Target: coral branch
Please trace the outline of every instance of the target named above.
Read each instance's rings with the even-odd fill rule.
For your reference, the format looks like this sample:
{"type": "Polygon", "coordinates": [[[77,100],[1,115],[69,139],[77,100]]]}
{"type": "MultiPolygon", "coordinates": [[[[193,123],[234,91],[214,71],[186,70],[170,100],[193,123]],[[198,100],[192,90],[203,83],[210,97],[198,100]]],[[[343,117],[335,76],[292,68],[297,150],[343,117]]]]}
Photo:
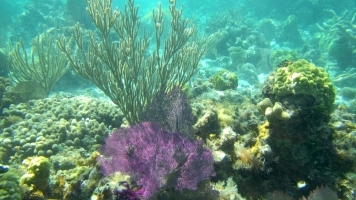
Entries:
{"type": "Polygon", "coordinates": [[[48,95],[50,92],[52,87],[63,75],[67,71],[69,67],[69,63],[66,56],[58,49],[49,31],[48,31],[36,37],[31,49],[31,54],[27,53],[24,42],[21,38],[9,55],[10,63],[11,78],[16,82],[21,82],[33,80],[37,82],[42,85],[48,95]]]}

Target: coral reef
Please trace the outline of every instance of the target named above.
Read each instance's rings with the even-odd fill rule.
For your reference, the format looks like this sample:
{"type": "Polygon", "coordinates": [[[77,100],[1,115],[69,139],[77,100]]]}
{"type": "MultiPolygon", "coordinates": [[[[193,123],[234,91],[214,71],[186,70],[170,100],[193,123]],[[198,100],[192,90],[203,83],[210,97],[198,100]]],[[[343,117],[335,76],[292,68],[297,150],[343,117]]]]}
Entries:
{"type": "Polygon", "coordinates": [[[265,98],[257,104],[257,108],[260,113],[263,114],[264,114],[267,108],[270,107],[270,108],[274,106],[273,105],[270,99],[269,98],[265,98]]]}
{"type": "Polygon", "coordinates": [[[83,149],[76,149],[72,147],[68,147],[67,150],[69,152],[62,152],[59,154],[51,156],[51,161],[53,165],[52,172],[50,177],[49,188],[49,198],[62,199],[89,199],[93,196],[94,197],[97,195],[106,198],[112,198],[112,192],[107,190],[108,186],[105,186],[107,182],[103,177],[99,170],[99,166],[98,166],[96,161],[99,154],[96,152],[91,153],[83,149]]]}
{"type": "MultiPolygon", "coordinates": [[[[314,190],[306,197],[302,197],[301,200],[317,200],[321,199],[330,200],[338,200],[337,193],[332,190],[328,187],[320,186],[322,187],[318,187],[314,190]]],[[[268,200],[293,200],[293,197],[281,191],[274,191],[268,195],[268,200]]]]}
{"type": "MultiPolygon", "coordinates": [[[[19,38],[23,38],[12,53],[11,61],[17,60],[18,64],[42,62],[45,73],[52,66],[38,53],[45,52],[52,44],[61,49],[74,67],[66,72],[47,98],[40,94],[42,87],[27,81],[20,83],[0,76],[0,161],[0,199],[61,199],[65,200],[82,199],[102,200],[115,199],[223,200],[246,199],[356,199],[356,92],[354,88],[356,80],[356,31],[355,0],[285,0],[225,1],[207,0],[203,3],[196,1],[185,1],[184,11],[177,6],[179,1],[173,0],[159,4],[158,9],[150,9],[153,2],[144,2],[139,8],[134,5],[134,0],[128,0],[123,11],[124,3],[107,0],[39,0],[18,1],[1,0],[0,8],[0,74],[16,79],[14,69],[8,74],[8,53],[19,38]],[[49,37],[49,43],[39,41],[45,38],[44,32],[61,35],[58,39],[49,37]],[[194,21],[194,25],[185,19],[187,15],[194,21]],[[28,43],[34,45],[30,55],[28,43]],[[83,92],[91,97],[77,96],[83,92]],[[64,91],[74,94],[55,94],[64,91]],[[5,49],[6,40],[9,46],[5,49]]],[[[45,96],[51,90],[49,84],[45,96]]],[[[21,70],[32,70],[27,66],[21,70]]],[[[36,76],[27,76],[32,80],[36,76]]]]}
{"type": "Polygon", "coordinates": [[[347,198],[344,199],[350,199],[354,198],[354,190],[356,186],[355,178],[356,174],[355,172],[356,164],[355,160],[356,154],[354,147],[356,143],[355,131],[356,133],[355,115],[350,112],[346,105],[339,105],[332,115],[330,124],[334,127],[333,139],[332,144],[339,159],[335,161],[339,164],[339,170],[344,172],[337,184],[339,190],[343,191],[343,196],[347,198]]]}
{"type": "Polygon", "coordinates": [[[56,95],[49,98],[38,100],[32,100],[27,103],[21,103],[17,105],[11,105],[8,109],[4,109],[2,122],[7,124],[1,131],[0,139],[3,143],[0,152],[1,158],[5,161],[10,163],[16,161],[20,161],[30,156],[53,156],[67,147],[74,147],[95,150],[108,134],[110,127],[117,127],[121,125],[123,119],[123,115],[109,103],[95,99],[84,97],[77,97],[61,95],[56,95]]]}
{"type": "Polygon", "coordinates": [[[307,195],[311,191],[321,185],[326,185],[332,189],[337,182],[340,175],[351,169],[349,167],[341,168],[335,166],[332,162],[336,162],[342,165],[348,165],[350,159],[344,159],[333,147],[340,146],[334,144],[335,136],[334,128],[328,123],[332,117],[330,115],[333,110],[333,104],[335,97],[335,90],[327,73],[323,69],[318,68],[304,60],[300,60],[294,63],[288,62],[284,62],[267,80],[263,93],[269,97],[262,100],[258,105],[259,111],[265,115],[269,123],[267,128],[269,136],[265,141],[271,149],[271,153],[267,156],[264,156],[264,169],[274,175],[269,182],[269,187],[275,190],[282,190],[288,193],[293,194],[293,198],[307,195]],[[288,185],[287,182],[298,184],[301,180],[303,183],[303,190],[296,190],[292,185],[288,185]],[[280,182],[285,182],[282,189],[280,182]],[[274,86],[268,86],[272,81],[274,86]]]}
{"type": "Polygon", "coordinates": [[[115,189],[113,193],[115,197],[115,199],[132,199],[136,200],[140,199],[140,194],[141,196],[143,191],[141,189],[135,190],[131,189],[128,183],[126,182],[119,182],[119,188],[115,189]]]}
{"type": "Polygon", "coordinates": [[[258,29],[253,27],[253,24],[247,24],[243,22],[243,17],[236,17],[241,15],[237,8],[230,8],[225,11],[214,12],[211,16],[207,23],[208,25],[205,29],[208,34],[210,34],[214,42],[208,43],[209,51],[213,53],[215,58],[218,60],[222,60],[225,58],[229,58],[234,66],[242,64],[248,62],[256,65],[260,56],[259,48],[268,48],[268,43],[262,33],[258,29]],[[214,49],[210,47],[215,47],[214,49]]]}
{"type": "Polygon", "coordinates": [[[4,113],[1,111],[5,108],[9,108],[10,104],[13,104],[26,103],[30,100],[38,99],[42,99],[46,97],[47,95],[44,89],[40,84],[35,81],[26,81],[18,83],[14,86],[13,87],[12,82],[10,79],[6,78],[0,77],[0,112],[1,110],[0,116],[4,113]]]}
{"type": "Polygon", "coordinates": [[[247,60],[247,54],[246,50],[241,47],[237,46],[233,46],[228,49],[229,53],[229,57],[230,57],[233,63],[245,63],[247,60]]]}
{"type": "MultiPolygon", "coordinates": [[[[267,143],[267,138],[269,137],[269,133],[268,128],[270,124],[266,123],[259,126],[256,131],[258,135],[254,138],[251,138],[248,136],[237,137],[236,141],[233,145],[233,153],[231,154],[232,164],[232,169],[239,171],[247,171],[245,170],[252,171],[259,170],[263,169],[264,159],[266,155],[271,154],[271,149],[267,143]]],[[[230,135],[234,135],[231,132],[230,135]]],[[[231,141],[231,138],[228,139],[231,141]]]]}
{"type": "Polygon", "coordinates": [[[194,135],[198,136],[204,140],[213,136],[219,138],[224,129],[229,127],[233,129],[237,132],[243,133],[252,123],[247,122],[253,114],[251,112],[253,109],[249,103],[245,102],[246,100],[241,94],[234,90],[228,90],[219,92],[213,91],[204,95],[205,100],[201,101],[199,96],[193,101],[192,105],[193,109],[193,113],[196,119],[194,126],[194,135]],[[237,107],[237,103],[242,104],[237,107]]]}
{"type": "Polygon", "coordinates": [[[208,180],[204,180],[200,182],[199,183],[196,190],[183,190],[182,192],[169,190],[171,191],[164,191],[160,190],[158,194],[154,199],[165,199],[176,200],[187,199],[198,200],[202,199],[211,200],[218,200],[219,198],[219,192],[213,189],[209,181],[208,180]]]}

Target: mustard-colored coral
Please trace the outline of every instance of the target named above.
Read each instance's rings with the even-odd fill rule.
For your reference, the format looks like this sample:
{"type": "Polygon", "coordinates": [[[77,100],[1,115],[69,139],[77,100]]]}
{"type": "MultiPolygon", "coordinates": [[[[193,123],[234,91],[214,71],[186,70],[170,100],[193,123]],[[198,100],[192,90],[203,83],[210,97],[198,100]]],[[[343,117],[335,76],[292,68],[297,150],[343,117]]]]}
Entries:
{"type": "Polygon", "coordinates": [[[267,148],[270,148],[266,146],[266,140],[269,136],[269,122],[265,122],[265,123],[259,126],[258,127],[258,137],[256,137],[256,141],[255,145],[251,148],[252,150],[252,151],[256,152],[257,156],[261,157],[264,150],[265,152],[267,148]]]}
{"type": "Polygon", "coordinates": [[[335,90],[330,78],[327,72],[323,68],[317,67],[313,64],[305,60],[301,59],[286,66],[277,69],[274,80],[273,91],[277,98],[289,95],[296,95],[300,94],[309,95],[313,96],[318,104],[325,110],[329,113],[331,113],[333,105],[335,98],[335,90]]]}
{"type": "Polygon", "coordinates": [[[20,185],[27,190],[25,199],[44,199],[44,194],[47,189],[49,183],[50,169],[51,165],[49,159],[45,157],[41,156],[33,158],[29,163],[29,164],[27,168],[28,172],[21,177],[20,181],[20,185]]]}

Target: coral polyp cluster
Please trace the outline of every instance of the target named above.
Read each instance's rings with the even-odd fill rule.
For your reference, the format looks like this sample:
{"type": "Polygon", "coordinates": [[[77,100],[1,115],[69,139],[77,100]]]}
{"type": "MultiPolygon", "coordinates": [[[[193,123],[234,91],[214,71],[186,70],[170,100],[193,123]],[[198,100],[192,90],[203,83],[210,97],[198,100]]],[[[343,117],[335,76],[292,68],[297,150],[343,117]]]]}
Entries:
{"type": "Polygon", "coordinates": [[[334,101],[336,94],[335,89],[329,76],[327,72],[322,68],[318,67],[311,63],[307,61],[302,59],[294,62],[290,62],[286,64],[286,66],[279,67],[276,71],[274,75],[273,92],[277,100],[289,95],[311,95],[319,105],[329,113],[331,113],[333,106],[334,101]]]}

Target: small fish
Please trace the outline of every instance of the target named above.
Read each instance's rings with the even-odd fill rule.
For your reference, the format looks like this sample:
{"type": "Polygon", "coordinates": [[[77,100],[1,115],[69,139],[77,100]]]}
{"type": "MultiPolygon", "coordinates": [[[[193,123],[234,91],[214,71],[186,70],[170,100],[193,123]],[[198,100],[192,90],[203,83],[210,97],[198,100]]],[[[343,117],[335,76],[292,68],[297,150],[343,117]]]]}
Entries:
{"type": "Polygon", "coordinates": [[[9,166],[5,165],[0,165],[0,173],[5,173],[9,171],[9,166]]]}
{"type": "Polygon", "coordinates": [[[300,189],[306,187],[307,185],[307,183],[306,182],[302,180],[303,181],[299,181],[297,184],[297,187],[300,189]]]}

